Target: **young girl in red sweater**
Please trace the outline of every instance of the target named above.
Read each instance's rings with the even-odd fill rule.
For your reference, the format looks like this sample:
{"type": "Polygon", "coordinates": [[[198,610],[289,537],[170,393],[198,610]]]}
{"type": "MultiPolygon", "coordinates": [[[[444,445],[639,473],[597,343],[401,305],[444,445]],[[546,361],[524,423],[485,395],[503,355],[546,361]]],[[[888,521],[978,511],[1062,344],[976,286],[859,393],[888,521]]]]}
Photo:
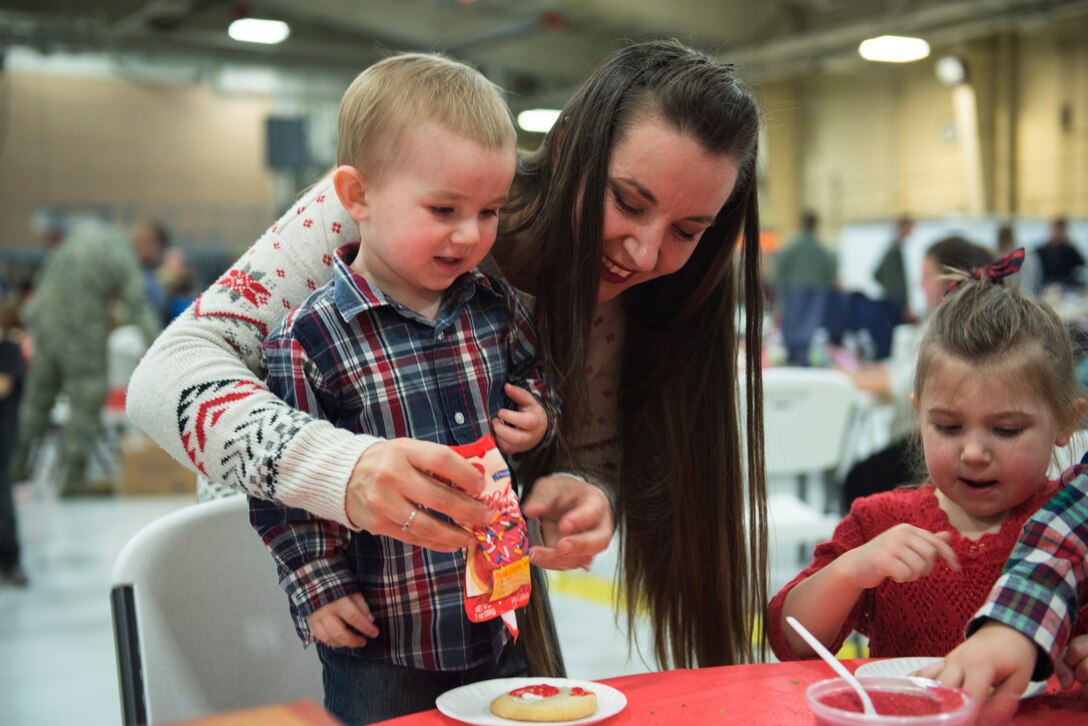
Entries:
{"type": "Polygon", "coordinates": [[[1076,378],[1070,335],[1052,310],[999,279],[1018,268],[1024,252],[1020,250],[963,278],[937,307],[922,344],[911,399],[921,423],[921,440],[929,481],[917,488],[903,488],[856,500],[830,540],[817,546],[811,564],[780,591],[769,605],[769,638],[775,654],[782,660],[814,657],[813,651],[783,620],[792,614],[834,652],[854,629],[867,636],[873,657],[942,656],[963,641],[964,626],[985,600],[1020,534],[1022,523],[1054,495],[1061,482],[1046,479],[1054,447],[1066,445],[1088,407],[1076,378]]]}

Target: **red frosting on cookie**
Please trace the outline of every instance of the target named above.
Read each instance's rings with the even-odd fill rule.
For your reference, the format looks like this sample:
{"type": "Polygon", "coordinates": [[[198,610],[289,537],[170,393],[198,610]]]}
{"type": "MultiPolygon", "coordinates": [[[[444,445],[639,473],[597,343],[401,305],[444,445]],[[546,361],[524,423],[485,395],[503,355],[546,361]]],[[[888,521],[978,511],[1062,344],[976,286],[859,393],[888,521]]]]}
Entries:
{"type": "Polygon", "coordinates": [[[537,684],[523,687],[510,691],[509,695],[519,698],[526,695],[530,695],[542,697],[551,697],[559,694],[559,688],[546,684],[537,684]]]}
{"type": "MultiPolygon", "coordinates": [[[[522,687],[509,692],[510,696],[519,698],[528,695],[537,696],[543,698],[552,697],[560,694],[560,688],[546,684],[538,684],[522,687]]],[[[569,696],[586,696],[593,695],[592,691],[587,691],[580,687],[572,687],[569,691],[569,696]]]]}

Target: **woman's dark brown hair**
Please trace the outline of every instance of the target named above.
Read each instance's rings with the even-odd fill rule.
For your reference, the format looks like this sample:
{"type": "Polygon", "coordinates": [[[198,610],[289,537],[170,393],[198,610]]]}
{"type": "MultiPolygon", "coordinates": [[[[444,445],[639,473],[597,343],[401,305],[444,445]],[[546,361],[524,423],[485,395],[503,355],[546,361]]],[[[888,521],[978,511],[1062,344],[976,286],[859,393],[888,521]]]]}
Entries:
{"type": "MultiPolygon", "coordinates": [[[[516,244],[496,249],[501,266],[516,284],[534,292],[543,350],[560,383],[564,422],[579,421],[587,398],[584,372],[588,337],[600,283],[604,208],[611,151],[640,121],[657,118],[698,142],[707,152],[731,156],[740,172],[733,192],[681,271],[625,290],[622,300],[627,316],[620,412],[622,470],[616,495],[623,586],[629,630],[638,615],[645,614],[653,625],[655,658],[664,667],[712,666],[752,660],[755,628],[766,604],[766,499],[764,482],[760,352],[762,305],[759,269],[759,224],[755,169],[760,118],[757,103],[729,66],[671,40],[632,45],[609,59],[582,85],[536,153],[521,162],[512,202],[505,211],[515,219],[516,244]],[[739,340],[736,329],[738,302],[745,305],[745,401],[748,435],[740,430],[737,396],[739,340]]],[[[536,475],[571,465],[561,435],[549,458],[530,467],[536,475]]]]}

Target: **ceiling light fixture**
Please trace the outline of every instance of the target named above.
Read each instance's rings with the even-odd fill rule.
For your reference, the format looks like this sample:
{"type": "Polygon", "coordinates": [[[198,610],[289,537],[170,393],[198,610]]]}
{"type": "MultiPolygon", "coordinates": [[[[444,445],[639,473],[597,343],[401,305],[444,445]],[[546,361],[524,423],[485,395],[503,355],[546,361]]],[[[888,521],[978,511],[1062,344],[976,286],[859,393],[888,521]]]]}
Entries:
{"type": "Polygon", "coordinates": [[[864,59],[879,62],[905,63],[922,59],[928,56],[930,51],[928,43],[920,38],[886,35],[874,38],[866,39],[859,44],[858,52],[864,59]]]}
{"type": "Polygon", "coordinates": [[[233,21],[228,28],[228,35],[235,41],[266,44],[277,44],[283,42],[290,34],[290,28],[287,23],[276,20],[249,18],[241,18],[233,21]]]}
{"type": "Polygon", "coordinates": [[[542,133],[546,133],[553,126],[560,116],[561,111],[553,109],[529,109],[519,113],[517,117],[517,122],[520,128],[526,131],[542,133]]]}
{"type": "Polygon", "coordinates": [[[935,72],[938,79],[942,84],[948,87],[954,87],[966,83],[968,78],[966,65],[962,58],[952,55],[940,58],[935,65],[935,72]]]}

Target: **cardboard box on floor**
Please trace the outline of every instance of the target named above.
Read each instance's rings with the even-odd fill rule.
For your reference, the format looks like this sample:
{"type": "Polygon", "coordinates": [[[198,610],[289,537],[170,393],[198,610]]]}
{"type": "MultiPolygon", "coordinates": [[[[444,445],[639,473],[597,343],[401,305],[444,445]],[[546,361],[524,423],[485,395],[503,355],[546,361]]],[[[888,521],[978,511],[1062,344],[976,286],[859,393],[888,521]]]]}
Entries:
{"type": "Polygon", "coordinates": [[[176,461],[145,434],[134,432],[124,436],[121,441],[120,470],[120,494],[128,496],[196,494],[196,474],[176,461]]]}

